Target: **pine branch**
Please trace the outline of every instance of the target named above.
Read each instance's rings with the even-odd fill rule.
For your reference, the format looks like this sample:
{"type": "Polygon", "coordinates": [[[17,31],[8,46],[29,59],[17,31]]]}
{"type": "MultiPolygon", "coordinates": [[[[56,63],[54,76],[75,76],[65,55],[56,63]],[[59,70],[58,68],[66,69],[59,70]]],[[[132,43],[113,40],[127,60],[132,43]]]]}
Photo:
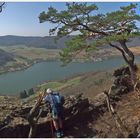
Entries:
{"type": "Polygon", "coordinates": [[[5,3],[4,1],[1,5],[0,3],[0,14],[2,11],[3,7],[5,4],[5,3]]]}

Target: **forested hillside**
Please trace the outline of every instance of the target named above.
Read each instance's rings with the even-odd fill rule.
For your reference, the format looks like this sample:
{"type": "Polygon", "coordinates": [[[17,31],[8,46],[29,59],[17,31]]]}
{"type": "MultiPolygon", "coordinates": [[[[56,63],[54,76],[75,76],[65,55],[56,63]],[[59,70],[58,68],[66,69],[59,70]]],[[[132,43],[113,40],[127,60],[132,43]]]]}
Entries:
{"type": "MultiPolygon", "coordinates": [[[[40,47],[50,49],[59,49],[64,48],[66,47],[65,42],[71,39],[72,39],[73,36],[69,36],[65,37],[62,38],[57,41],[55,40],[55,36],[51,36],[39,37],[33,37],[15,36],[10,35],[6,36],[0,36],[0,46],[10,46],[21,45],[25,45],[29,47],[40,47]]],[[[128,42],[128,46],[139,46],[140,42],[140,37],[139,37],[132,39],[132,41],[128,42]]],[[[91,39],[90,41],[92,41],[91,39]]],[[[106,46],[108,46],[107,44],[106,46]]]]}

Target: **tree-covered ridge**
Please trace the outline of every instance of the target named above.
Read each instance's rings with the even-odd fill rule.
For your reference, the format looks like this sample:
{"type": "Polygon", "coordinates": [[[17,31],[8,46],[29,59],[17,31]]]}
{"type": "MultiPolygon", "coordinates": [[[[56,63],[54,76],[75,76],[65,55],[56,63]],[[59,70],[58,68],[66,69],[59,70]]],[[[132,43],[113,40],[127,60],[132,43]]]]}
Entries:
{"type": "Polygon", "coordinates": [[[55,36],[50,36],[52,37],[48,36],[42,37],[38,36],[34,37],[35,36],[20,36],[9,35],[5,36],[0,36],[0,46],[8,46],[23,45],[30,47],[44,48],[51,49],[59,49],[64,48],[66,47],[65,42],[66,41],[72,38],[72,36],[68,37],[64,37],[60,39],[60,40],[56,42],[55,40],[55,36]]]}

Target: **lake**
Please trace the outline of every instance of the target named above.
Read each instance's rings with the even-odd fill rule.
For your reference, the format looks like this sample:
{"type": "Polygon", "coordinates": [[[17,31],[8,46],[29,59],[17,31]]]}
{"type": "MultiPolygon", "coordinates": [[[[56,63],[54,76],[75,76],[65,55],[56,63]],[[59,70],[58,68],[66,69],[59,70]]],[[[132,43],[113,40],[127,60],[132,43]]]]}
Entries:
{"type": "MultiPolygon", "coordinates": [[[[29,89],[29,88],[37,86],[37,85],[49,80],[59,80],[67,77],[70,76],[81,73],[99,71],[110,70],[126,63],[120,58],[113,58],[111,59],[98,62],[79,62],[71,63],[68,65],[64,67],[61,66],[62,63],[58,61],[51,61],[38,63],[25,70],[13,72],[11,72],[0,75],[0,95],[14,95],[25,89],[29,89]]],[[[136,62],[140,62],[140,57],[138,57],[136,62]]]]}

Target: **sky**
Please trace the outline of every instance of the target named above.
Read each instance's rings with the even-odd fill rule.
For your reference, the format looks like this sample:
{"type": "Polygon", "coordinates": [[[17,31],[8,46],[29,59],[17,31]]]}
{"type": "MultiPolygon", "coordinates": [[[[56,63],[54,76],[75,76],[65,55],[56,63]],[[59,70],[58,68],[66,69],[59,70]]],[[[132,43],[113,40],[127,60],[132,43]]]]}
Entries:
{"type": "MultiPolygon", "coordinates": [[[[7,2],[2,12],[1,14],[0,12],[0,36],[9,35],[28,36],[48,36],[49,34],[49,29],[55,26],[47,22],[43,23],[39,23],[39,19],[38,18],[39,14],[43,11],[47,11],[48,7],[52,6],[59,10],[63,10],[67,7],[65,7],[65,2],[7,2]]],[[[116,10],[118,10],[120,6],[126,6],[130,4],[131,3],[125,2],[94,2],[99,8],[100,13],[110,12],[116,10]]],[[[139,15],[140,13],[140,3],[139,1],[136,11],[139,15]]],[[[140,28],[140,23],[138,23],[137,24],[140,28]]]]}

